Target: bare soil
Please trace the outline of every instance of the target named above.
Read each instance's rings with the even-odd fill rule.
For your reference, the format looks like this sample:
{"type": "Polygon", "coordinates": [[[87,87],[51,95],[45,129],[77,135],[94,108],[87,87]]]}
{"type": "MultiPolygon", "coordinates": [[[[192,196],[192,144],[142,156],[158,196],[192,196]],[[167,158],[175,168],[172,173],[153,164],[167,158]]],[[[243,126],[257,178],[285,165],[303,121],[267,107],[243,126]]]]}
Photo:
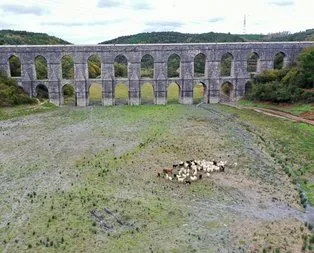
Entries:
{"type": "Polygon", "coordinates": [[[304,236],[311,234],[303,223],[308,220],[308,215],[301,206],[297,188],[268,151],[271,140],[261,141],[253,126],[222,110],[220,106],[207,105],[202,107],[172,105],[164,107],[152,106],[129,107],[125,106],[76,108],[64,107],[52,112],[34,115],[0,122],[0,252],[51,252],[62,250],[69,252],[260,252],[264,249],[269,253],[278,248],[283,252],[301,252],[304,236]],[[225,173],[217,173],[208,178],[186,185],[156,177],[156,172],[175,163],[190,159],[219,159],[229,161],[225,173]]]}

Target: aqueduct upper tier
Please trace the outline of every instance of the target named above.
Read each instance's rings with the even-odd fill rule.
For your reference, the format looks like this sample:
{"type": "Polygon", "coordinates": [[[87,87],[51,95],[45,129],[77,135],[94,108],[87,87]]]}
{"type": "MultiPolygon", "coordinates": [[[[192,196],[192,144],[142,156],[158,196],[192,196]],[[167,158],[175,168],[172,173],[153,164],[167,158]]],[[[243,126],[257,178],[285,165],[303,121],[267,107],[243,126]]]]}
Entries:
{"type": "Polygon", "coordinates": [[[115,88],[118,83],[125,83],[129,90],[129,105],[137,105],[141,103],[140,91],[143,84],[148,82],[152,84],[154,92],[154,100],[156,104],[167,104],[167,87],[173,81],[179,86],[180,102],[186,104],[192,104],[193,88],[195,83],[202,83],[204,87],[204,103],[217,103],[221,98],[221,84],[228,83],[232,86],[231,99],[241,98],[245,92],[245,85],[249,81],[251,74],[258,73],[264,70],[274,68],[274,57],[280,52],[283,56],[283,66],[287,65],[293,61],[298,53],[307,47],[314,46],[314,42],[271,42],[263,43],[256,42],[252,43],[211,43],[189,44],[148,44],[126,45],[67,45],[35,46],[0,46],[0,70],[11,76],[9,60],[12,56],[19,58],[21,67],[20,76],[14,77],[27,93],[32,96],[36,93],[37,85],[43,85],[47,87],[50,101],[58,106],[63,102],[63,86],[68,83],[74,86],[77,106],[88,106],[90,83],[99,83],[102,88],[102,105],[115,105],[115,88]],[[64,56],[72,56],[74,64],[74,78],[70,80],[63,79],[61,61],[64,56]],[[124,56],[127,61],[127,78],[115,78],[114,67],[115,58],[120,55],[124,56]],[[93,80],[88,74],[88,59],[94,55],[98,56],[101,63],[101,75],[93,80]],[[141,66],[142,58],[146,55],[150,55],[153,59],[153,78],[141,78],[141,66]],[[38,80],[35,65],[35,59],[39,56],[45,57],[47,65],[47,78],[43,80],[38,80]],[[168,77],[168,59],[174,53],[181,59],[177,77],[168,77]],[[201,54],[205,60],[204,74],[200,76],[194,74],[194,58],[201,54]],[[221,70],[222,57],[227,54],[231,57],[230,70],[227,75],[222,75],[221,70]],[[256,57],[255,71],[248,72],[248,56],[253,53],[256,57]]]}

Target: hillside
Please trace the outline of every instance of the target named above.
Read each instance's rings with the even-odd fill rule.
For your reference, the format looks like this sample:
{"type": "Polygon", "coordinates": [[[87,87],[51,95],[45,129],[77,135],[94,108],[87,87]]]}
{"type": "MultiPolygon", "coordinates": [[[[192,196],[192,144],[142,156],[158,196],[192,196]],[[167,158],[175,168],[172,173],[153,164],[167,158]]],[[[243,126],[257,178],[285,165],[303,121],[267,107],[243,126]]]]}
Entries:
{"type": "Polygon", "coordinates": [[[236,42],[259,41],[305,41],[314,40],[314,29],[310,29],[300,32],[294,33],[282,32],[269,34],[265,35],[261,34],[245,34],[245,35],[225,33],[216,33],[212,32],[199,34],[194,34],[174,32],[161,32],[141,33],[127,36],[123,36],[110,40],[99,43],[100,44],[137,44],[141,43],[145,44],[152,43],[199,43],[222,42],[236,42]]]}
{"type": "Polygon", "coordinates": [[[72,44],[68,42],[59,38],[43,33],[38,33],[22,31],[4,30],[0,30],[0,45],[46,45],[67,44],[72,44]]]}
{"type": "Polygon", "coordinates": [[[243,42],[246,40],[237,35],[228,34],[224,33],[216,33],[212,32],[199,34],[193,34],[174,32],[153,32],[149,33],[141,33],[133,35],[127,36],[118,37],[118,38],[102,42],[99,44],[135,44],[142,43],[146,44],[153,43],[195,43],[218,42],[243,42]]]}

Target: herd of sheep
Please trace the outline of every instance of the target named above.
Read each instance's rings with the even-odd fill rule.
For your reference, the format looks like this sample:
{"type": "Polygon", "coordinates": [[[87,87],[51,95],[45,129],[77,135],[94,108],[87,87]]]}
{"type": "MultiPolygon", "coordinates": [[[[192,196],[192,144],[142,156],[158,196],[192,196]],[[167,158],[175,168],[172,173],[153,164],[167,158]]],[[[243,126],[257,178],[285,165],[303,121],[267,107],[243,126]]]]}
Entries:
{"type": "Polygon", "coordinates": [[[209,177],[211,173],[216,172],[224,172],[227,161],[222,161],[216,162],[218,161],[194,160],[190,160],[185,162],[181,162],[178,164],[174,164],[172,168],[167,168],[157,174],[158,178],[163,176],[166,179],[171,181],[176,180],[180,183],[186,183],[190,184],[195,181],[202,179],[204,176],[209,177]]]}

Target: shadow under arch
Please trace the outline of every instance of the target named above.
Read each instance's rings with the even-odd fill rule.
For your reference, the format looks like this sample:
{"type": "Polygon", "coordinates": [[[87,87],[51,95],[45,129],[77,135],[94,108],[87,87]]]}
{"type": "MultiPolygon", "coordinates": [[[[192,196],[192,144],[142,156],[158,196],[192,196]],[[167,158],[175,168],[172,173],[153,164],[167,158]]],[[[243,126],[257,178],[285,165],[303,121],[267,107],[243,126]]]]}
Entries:
{"type": "Polygon", "coordinates": [[[220,87],[220,95],[219,102],[224,103],[233,102],[235,97],[234,87],[232,83],[228,81],[225,81],[220,87]]]}
{"type": "Polygon", "coordinates": [[[74,87],[70,84],[65,84],[64,86],[63,84],[61,95],[61,105],[65,105],[76,106],[77,104],[77,100],[76,93],[74,87]]]}
{"type": "Polygon", "coordinates": [[[274,59],[273,65],[274,69],[283,69],[285,67],[286,55],[284,52],[280,51],[275,54],[274,59]]]}
{"type": "Polygon", "coordinates": [[[47,86],[43,84],[38,84],[35,88],[35,93],[32,95],[36,98],[41,99],[39,100],[44,100],[49,99],[49,91],[47,86]]]}

